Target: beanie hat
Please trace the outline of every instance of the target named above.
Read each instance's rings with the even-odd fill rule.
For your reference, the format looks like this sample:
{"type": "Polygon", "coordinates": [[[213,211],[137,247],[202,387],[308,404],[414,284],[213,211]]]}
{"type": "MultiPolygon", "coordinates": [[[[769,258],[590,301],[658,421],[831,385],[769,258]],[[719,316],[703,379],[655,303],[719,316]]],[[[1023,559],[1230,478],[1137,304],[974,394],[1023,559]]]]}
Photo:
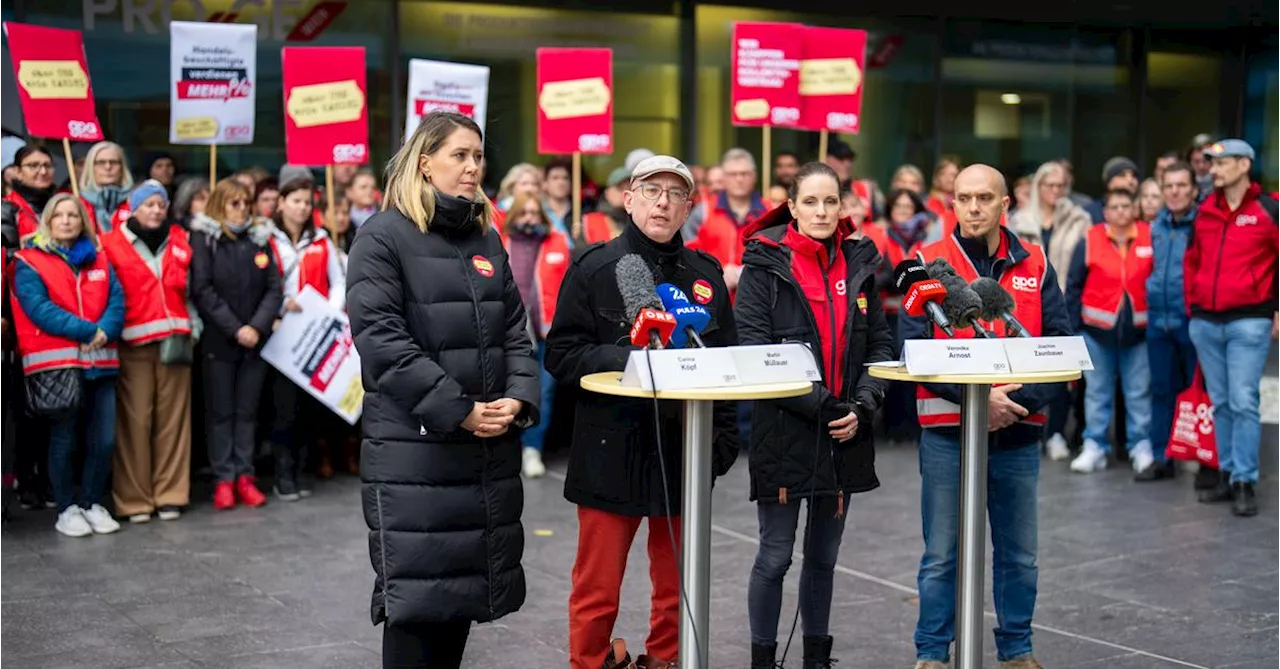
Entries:
{"type": "Polygon", "coordinates": [[[310,181],[314,181],[312,173],[308,167],[290,164],[285,164],[280,168],[278,182],[281,185],[286,184],[296,179],[300,179],[310,181]]]}
{"type": "Polygon", "coordinates": [[[1104,164],[1102,175],[1102,180],[1104,187],[1115,177],[1126,171],[1132,171],[1136,177],[1140,174],[1137,165],[1130,159],[1126,157],[1118,156],[1110,159],[1104,164]]]}
{"type": "Polygon", "coordinates": [[[129,195],[128,203],[131,211],[137,211],[146,200],[153,196],[159,195],[167,206],[169,203],[169,196],[165,187],[157,181],[152,179],[148,179],[135,187],[129,195]]]}

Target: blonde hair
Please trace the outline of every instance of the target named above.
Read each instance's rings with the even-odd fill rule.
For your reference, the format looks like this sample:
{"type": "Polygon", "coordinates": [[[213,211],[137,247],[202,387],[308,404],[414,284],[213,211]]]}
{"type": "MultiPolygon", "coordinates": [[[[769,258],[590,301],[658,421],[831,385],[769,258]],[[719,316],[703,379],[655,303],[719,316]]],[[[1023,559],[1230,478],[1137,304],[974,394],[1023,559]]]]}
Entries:
{"type": "MultiPolygon", "coordinates": [[[[252,193],[233,176],[219,180],[210,193],[206,203],[205,215],[218,222],[222,229],[224,234],[233,239],[237,236],[228,226],[226,212],[228,204],[239,197],[245,200],[247,208],[252,207],[253,203],[252,193]]],[[[248,210],[249,220],[254,222],[254,217],[251,210],[248,210]]]]}
{"type": "Polygon", "coordinates": [[[893,183],[897,181],[900,176],[907,174],[914,176],[919,183],[922,189],[927,189],[929,184],[926,184],[924,175],[921,169],[913,164],[903,164],[895,171],[891,180],[891,188],[893,183]]]}
{"type": "Polygon", "coordinates": [[[120,187],[127,190],[133,188],[134,182],[124,150],[119,144],[109,141],[100,141],[92,146],[86,155],[78,186],[82,190],[96,190],[102,186],[94,182],[94,172],[93,167],[99,153],[105,150],[112,149],[116,150],[120,157],[122,170],[120,187]]]}
{"type": "Polygon", "coordinates": [[[81,218],[82,231],[81,235],[88,238],[93,244],[95,248],[100,248],[96,232],[90,221],[89,214],[80,198],[70,193],[57,193],[47,203],[41,215],[35,234],[38,237],[52,241],[51,222],[57,207],[60,203],[69,201],[74,203],[81,218]]]}
{"type": "MultiPolygon", "coordinates": [[[[427,232],[435,212],[436,190],[423,175],[419,166],[421,157],[435,154],[454,131],[460,128],[470,130],[483,140],[483,135],[478,125],[467,116],[452,112],[435,111],[424,116],[414,133],[388,163],[385,173],[386,190],[381,210],[395,209],[414,223],[423,233],[427,232]]],[[[484,235],[496,217],[493,205],[482,192],[477,191],[478,202],[483,206],[479,228],[484,235]]]]}
{"type": "Polygon", "coordinates": [[[532,174],[538,181],[540,185],[542,181],[542,173],[540,169],[529,163],[519,163],[509,169],[507,173],[501,181],[498,192],[498,199],[501,200],[514,195],[513,191],[516,184],[521,178],[527,174],[532,174]]]}

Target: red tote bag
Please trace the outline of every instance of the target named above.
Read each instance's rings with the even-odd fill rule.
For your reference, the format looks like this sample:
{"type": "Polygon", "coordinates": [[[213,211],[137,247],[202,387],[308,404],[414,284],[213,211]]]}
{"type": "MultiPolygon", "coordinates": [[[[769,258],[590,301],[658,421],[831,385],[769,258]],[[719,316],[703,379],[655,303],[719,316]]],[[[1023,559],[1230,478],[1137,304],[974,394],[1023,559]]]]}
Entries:
{"type": "Polygon", "coordinates": [[[1206,389],[1201,369],[1197,367],[1191,386],[1177,396],[1174,419],[1165,457],[1176,460],[1196,461],[1217,469],[1219,464],[1214,425],[1212,403],[1206,389]]]}

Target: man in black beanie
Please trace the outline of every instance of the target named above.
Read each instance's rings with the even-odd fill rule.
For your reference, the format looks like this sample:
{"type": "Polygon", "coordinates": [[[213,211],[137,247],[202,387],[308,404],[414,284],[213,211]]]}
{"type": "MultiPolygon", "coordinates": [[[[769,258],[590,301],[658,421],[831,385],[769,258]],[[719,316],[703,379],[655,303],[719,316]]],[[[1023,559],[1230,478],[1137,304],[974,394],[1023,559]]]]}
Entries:
{"type": "MultiPolygon", "coordinates": [[[[1140,181],[1138,168],[1136,162],[1126,157],[1118,156],[1110,159],[1104,163],[1102,174],[1103,194],[1115,190],[1123,190],[1134,194],[1136,198],[1140,181]]],[[[1102,204],[1102,197],[1085,207],[1090,214],[1094,223],[1101,223],[1105,221],[1102,204]]]]}

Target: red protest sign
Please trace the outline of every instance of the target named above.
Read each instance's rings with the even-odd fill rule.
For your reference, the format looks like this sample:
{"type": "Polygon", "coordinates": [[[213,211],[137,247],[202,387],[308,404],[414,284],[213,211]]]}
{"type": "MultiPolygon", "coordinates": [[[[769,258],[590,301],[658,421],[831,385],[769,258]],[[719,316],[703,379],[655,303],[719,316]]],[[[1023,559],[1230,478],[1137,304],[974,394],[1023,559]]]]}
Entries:
{"type": "Polygon", "coordinates": [[[802,99],[799,126],[811,130],[854,133],[859,131],[865,64],[867,33],[861,30],[815,27],[807,27],[804,32],[803,58],[800,63],[799,78],[799,91],[802,99]]]}
{"type": "Polygon", "coordinates": [[[29,135],[48,138],[93,141],[104,139],[96,111],[81,31],[6,22],[4,27],[15,70],[21,104],[29,135]]]}
{"type": "Polygon", "coordinates": [[[761,126],[766,125],[786,127],[796,126],[800,121],[799,65],[802,54],[805,27],[799,24],[735,22],[732,46],[731,116],[733,124],[743,126],[761,126]]]}
{"type": "Polygon", "coordinates": [[[368,122],[365,49],[361,47],[287,47],[282,50],[286,153],[287,162],[300,165],[365,164],[369,161],[368,138],[368,122]]]}
{"type": "Polygon", "coordinates": [[[537,97],[538,153],[562,154],[567,153],[608,154],[613,152],[612,55],[611,49],[595,48],[538,48],[537,53],[537,97]]]}

